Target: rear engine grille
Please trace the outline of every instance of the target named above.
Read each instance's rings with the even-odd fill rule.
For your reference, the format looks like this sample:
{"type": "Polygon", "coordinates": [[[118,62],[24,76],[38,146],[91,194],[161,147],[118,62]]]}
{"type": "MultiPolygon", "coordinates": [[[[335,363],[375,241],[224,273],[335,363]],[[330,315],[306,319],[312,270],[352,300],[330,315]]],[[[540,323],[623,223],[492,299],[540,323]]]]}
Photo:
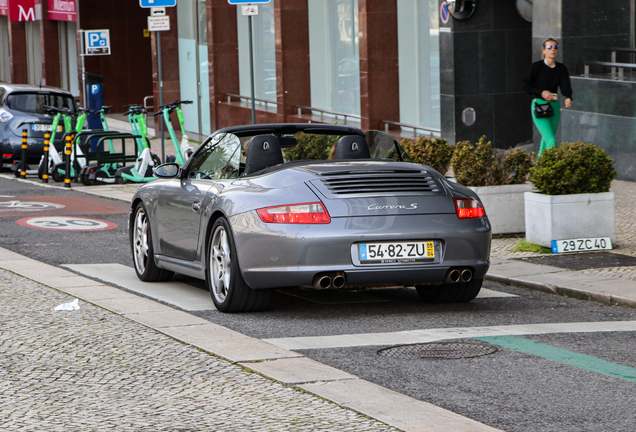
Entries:
{"type": "Polygon", "coordinates": [[[433,177],[425,171],[405,170],[397,171],[399,170],[370,170],[368,171],[361,171],[322,173],[322,182],[328,188],[331,193],[339,195],[350,194],[366,194],[389,193],[440,193],[440,188],[433,177]]]}

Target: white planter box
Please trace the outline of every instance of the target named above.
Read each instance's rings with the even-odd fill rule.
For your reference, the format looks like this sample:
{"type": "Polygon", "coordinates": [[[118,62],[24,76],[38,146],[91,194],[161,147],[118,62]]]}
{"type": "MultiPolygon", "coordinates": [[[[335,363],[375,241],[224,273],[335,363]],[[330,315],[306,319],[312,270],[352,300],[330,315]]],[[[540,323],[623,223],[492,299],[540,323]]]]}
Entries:
{"type": "Polygon", "coordinates": [[[525,202],[526,241],[546,247],[550,247],[553,240],[581,238],[610,237],[613,243],[616,241],[614,192],[565,195],[549,195],[533,192],[525,192],[525,202]]]}
{"type": "Polygon", "coordinates": [[[532,183],[527,183],[516,185],[488,186],[480,187],[469,187],[478,194],[484,206],[487,216],[491,223],[493,234],[502,234],[523,233],[525,229],[524,193],[532,191],[533,187],[532,183]]]}

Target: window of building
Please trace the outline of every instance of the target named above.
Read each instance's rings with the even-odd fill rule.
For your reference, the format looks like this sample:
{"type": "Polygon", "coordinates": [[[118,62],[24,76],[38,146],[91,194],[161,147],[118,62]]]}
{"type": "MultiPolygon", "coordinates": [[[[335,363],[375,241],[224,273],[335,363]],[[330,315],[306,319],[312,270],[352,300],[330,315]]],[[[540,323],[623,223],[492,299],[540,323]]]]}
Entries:
{"type": "Polygon", "coordinates": [[[25,23],[26,34],[27,54],[28,83],[32,85],[38,85],[42,84],[42,58],[40,32],[40,21],[30,21],[25,23]]]}
{"type": "MultiPolygon", "coordinates": [[[[207,37],[207,16],[205,0],[179,0],[177,5],[179,63],[180,95],[182,100],[192,100],[193,104],[181,105],[184,117],[184,124],[186,131],[204,135],[211,134],[210,113],[208,52],[207,37]]],[[[174,102],[164,100],[164,103],[174,102]]]]}
{"type": "MultiPolygon", "coordinates": [[[[258,15],[252,16],[253,54],[254,58],[254,92],[256,98],[275,102],[277,98],[275,44],[274,2],[258,5],[258,15]]],[[[249,21],[247,16],[243,16],[241,6],[237,7],[237,25],[239,56],[240,95],[251,96],[249,47],[249,21]]]]}
{"type": "Polygon", "coordinates": [[[8,25],[8,16],[0,16],[0,81],[4,82],[11,83],[10,52],[9,44],[8,25]]]}
{"type": "Polygon", "coordinates": [[[358,0],[308,0],[310,53],[311,101],[312,107],[343,113],[360,115],[360,86],[358,20],[358,0]]]}
{"type": "Polygon", "coordinates": [[[77,27],[75,22],[65,21],[58,21],[58,27],[60,54],[60,65],[61,87],[71,92],[74,96],[79,97],[77,50],[77,27]]]}
{"type": "Polygon", "coordinates": [[[398,0],[398,45],[400,93],[400,122],[412,125],[440,129],[440,76],[439,43],[439,0],[398,0]]]}

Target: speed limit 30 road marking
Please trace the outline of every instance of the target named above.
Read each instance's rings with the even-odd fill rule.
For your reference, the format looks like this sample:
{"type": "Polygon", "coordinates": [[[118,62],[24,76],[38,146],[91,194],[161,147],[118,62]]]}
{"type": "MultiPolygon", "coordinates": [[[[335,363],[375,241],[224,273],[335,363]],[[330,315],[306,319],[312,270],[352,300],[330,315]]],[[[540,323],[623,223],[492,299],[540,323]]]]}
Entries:
{"type": "Polygon", "coordinates": [[[66,216],[46,216],[42,217],[28,217],[17,220],[17,223],[26,227],[52,230],[73,231],[87,231],[110,230],[118,227],[117,224],[107,221],[89,218],[66,216]]]}

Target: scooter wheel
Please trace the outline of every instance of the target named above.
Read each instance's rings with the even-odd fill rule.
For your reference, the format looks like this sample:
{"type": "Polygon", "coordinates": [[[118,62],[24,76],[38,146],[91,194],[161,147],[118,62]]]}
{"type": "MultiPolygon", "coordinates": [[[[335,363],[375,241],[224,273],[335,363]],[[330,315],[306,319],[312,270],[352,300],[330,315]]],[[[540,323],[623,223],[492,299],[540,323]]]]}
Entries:
{"type": "Polygon", "coordinates": [[[151,157],[153,161],[155,167],[156,167],[162,164],[161,160],[157,154],[151,153],[151,157]]]}
{"type": "Polygon", "coordinates": [[[64,176],[61,175],[57,170],[58,169],[53,169],[52,173],[51,174],[51,178],[56,182],[63,182],[64,180],[64,176]]]}
{"type": "Polygon", "coordinates": [[[41,179],[43,178],[44,174],[46,174],[46,168],[44,164],[40,164],[38,167],[38,178],[41,179]]]}
{"type": "Polygon", "coordinates": [[[176,161],[176,157],[174,155],[170,155],[166,157],[166,163],[174,163],[176,161]]]}

